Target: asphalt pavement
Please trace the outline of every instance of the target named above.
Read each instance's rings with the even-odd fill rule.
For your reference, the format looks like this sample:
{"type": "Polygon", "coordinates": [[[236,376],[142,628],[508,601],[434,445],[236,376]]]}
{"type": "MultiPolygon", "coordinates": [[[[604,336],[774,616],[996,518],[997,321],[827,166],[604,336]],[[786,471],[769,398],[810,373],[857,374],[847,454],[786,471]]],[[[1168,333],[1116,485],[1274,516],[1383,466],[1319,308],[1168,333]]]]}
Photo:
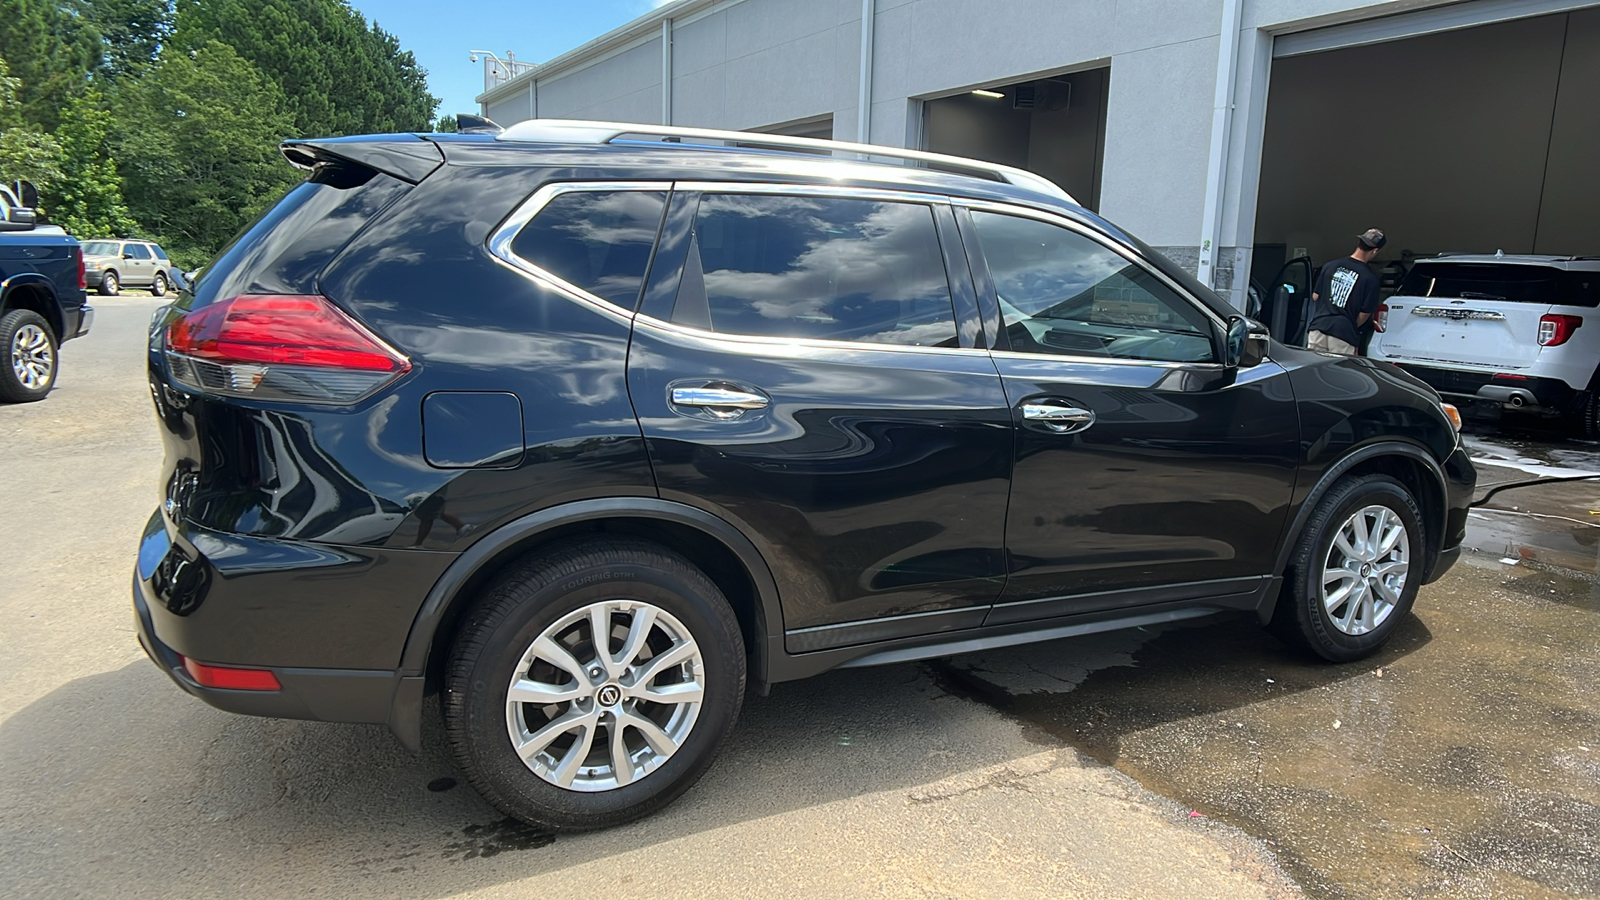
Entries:
{"type": "MultiPolygon", "coordinates": [[[[156,501],[160,449],[142,369],[145,324],[159,300],[101,297],[95,333],[65,346],[60,387],[46,402],[0,409],[0,694],[0,897],[516,897],[600,893],[620,897],[1411,897],[1594,896],[1600,884],[1600,705],[1594,697],[1599,600],[1588,511],[1600,520],[1600,489],[1590,483],[1504,492],[1473,523],[1468,560],[1420,596],[1416,614],[1378,658],[1344,667],[1308,662],[1241,617],[1099,635],[929,663],[833,672],[750,701],[726,756],[686,798],[651,820],[599,833],[553,837],[505,820],[474,796],[432,731],[424,755],[407,754],[383,728],[239,718],[185,696],[145,659],[134,637],[127,593],[137,534],[156,501]]],[[[1490,485],[1600,464],[1600,447],[1486,431],[1470,439],[1490,485]]]]}

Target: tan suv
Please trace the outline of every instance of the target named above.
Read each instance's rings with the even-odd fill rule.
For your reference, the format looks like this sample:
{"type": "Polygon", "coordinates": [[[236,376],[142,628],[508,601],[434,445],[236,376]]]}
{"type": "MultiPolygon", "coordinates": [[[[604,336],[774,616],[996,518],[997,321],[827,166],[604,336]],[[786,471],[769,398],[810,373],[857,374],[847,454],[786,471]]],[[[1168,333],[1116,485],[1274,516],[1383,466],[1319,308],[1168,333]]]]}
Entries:
{"type": "Polygon", "coordinates": [[[122,287],[147,288],[153,296],[160,297],[165,295],[172,283],[168,270],[171,264],[161,247],[153,242],[134,240],[105,240],[89,240],[82,244],[87,288],[96,288],[101,295],[115,296],[122,287]]]}

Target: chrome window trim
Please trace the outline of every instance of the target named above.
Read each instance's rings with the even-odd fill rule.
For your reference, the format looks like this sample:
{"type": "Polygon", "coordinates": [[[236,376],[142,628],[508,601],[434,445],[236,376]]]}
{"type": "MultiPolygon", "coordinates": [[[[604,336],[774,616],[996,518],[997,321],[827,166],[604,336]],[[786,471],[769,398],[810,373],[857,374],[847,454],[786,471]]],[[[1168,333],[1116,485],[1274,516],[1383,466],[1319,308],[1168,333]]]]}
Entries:
{"type": "MultiPolygon", "coordinates": [[[[1066,228],[1091,240],[1133,263],[1155,277],[1198,310],[1226,334],[1227,323],[1212,310],[1179,284],[1143,260],[1128,254],[1124,249],[1113,243],[1109,243],[1107,237],[1089,226],[1070,217],[1029,207],[1006,203],[966,198],[952,198],[953,205],[972,210],[1025,217],[1066,228]]],[[[1023,354],[1030,357],[1051,356],[1056,354],[1023,354]]],[[[1213,365],[1190,363],[1181,365],[1213,365]]]]}
{"type": "Polygon", "coordinates": [[[673,181],[577,181],[546,184],[516,207],[487,238],[486,245],[493,258],[543,286],[591,308],[618,323],[632,323],[638,317],[634,311],[626,310],[565,280],[519,256],[512,251],[512,244],[523,228],[556,197],[569,193],[631,191],[659,192],[669,195],[673,189],[673,181]]]}
{"type": "Polygon", "coordinates": [[[916,191],[858,187],[843,185],[801,184],[774,182],[698,181],[677,181],[674,187],[675,191],[725,194],[730,193],[770,195],[813,196],[886,202],[918,203],[933,206],[949,206],[953,202],[949,196],[916,191]]]}
{"type": "Polygon", "coordinates": [[[1075,356],[1059,354],[1044,354],[1005,350],[990,350],[990,354],[995,358],[1011,359],[1022,361],[1048,361],[1081,364],[1139,366],[1148,368],[1181,369],[1192,371],[1213,371],[1227,368],[1223,363],[1209,362],[1184,362],[1105,357],[1075,356]]]}
{"type": "Polygon", "coordinates": [[[641,314],[634,318],[636,327],[645,327],[677,336],[729,344],[802,349],[821,349],[847,351],[884,351],[902,353],[918,353],[983,356],[989,353],[985,348],[942,347],[804,338],[790,338],[766,336],[727,334],[683,326],[641,314]]]}

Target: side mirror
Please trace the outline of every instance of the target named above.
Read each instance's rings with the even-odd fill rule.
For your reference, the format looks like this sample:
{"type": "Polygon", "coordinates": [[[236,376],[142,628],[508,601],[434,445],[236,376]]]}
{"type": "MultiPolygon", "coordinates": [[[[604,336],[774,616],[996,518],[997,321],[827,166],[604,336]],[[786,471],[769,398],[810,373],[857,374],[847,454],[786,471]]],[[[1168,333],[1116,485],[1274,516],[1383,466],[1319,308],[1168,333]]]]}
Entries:
{"type": "Polygon", "coordinates": [[[130,260],[134,259],[134,255],[130,252],[124,252],[121,257],[124,260],[130,260]]]}
{"type": "Polygon", "coordinates": [[[1267,356],[1270,340],[1267,328],[1260,323],[1242,316],[1230,317],[1226,340],[1227,366],[1235,368],[1250,368],[1260,364],[1267,356]]]}
{"type": "Polygon", "coordinates": [[[14,206],[5,208],[3,218],[0,218],[0,231],[26,231],[34,229],[36,222],[35,209],[27,207],[14,206]]]}

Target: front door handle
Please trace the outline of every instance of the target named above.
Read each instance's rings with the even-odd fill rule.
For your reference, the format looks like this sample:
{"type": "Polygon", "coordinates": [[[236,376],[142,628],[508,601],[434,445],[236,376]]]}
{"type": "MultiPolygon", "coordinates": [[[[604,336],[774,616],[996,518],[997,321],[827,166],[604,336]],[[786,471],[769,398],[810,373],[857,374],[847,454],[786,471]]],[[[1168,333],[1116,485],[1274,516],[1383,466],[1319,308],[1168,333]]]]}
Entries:
{"type": "Polygon", "coordinates": [[[745,411],[763,409],[769,405],[770,400],[762,394],[732,388],[712,387],[673,387],[670,392],[671,403],[675,406],[703,409],[712,416],[719,419],[732,419],[741,416],[745,411]]]}
{"type": "Polygon", "coordinates": [[[1080,432],[1092,426],[1096,419],[1095,413],[1091,410],[1059,401],[1040,400],[1025,402],[1022,406],[1022,414],[1025,421],[1038,425],[1049,431],[1060,434],[1068,434],[1080,432]]]}

